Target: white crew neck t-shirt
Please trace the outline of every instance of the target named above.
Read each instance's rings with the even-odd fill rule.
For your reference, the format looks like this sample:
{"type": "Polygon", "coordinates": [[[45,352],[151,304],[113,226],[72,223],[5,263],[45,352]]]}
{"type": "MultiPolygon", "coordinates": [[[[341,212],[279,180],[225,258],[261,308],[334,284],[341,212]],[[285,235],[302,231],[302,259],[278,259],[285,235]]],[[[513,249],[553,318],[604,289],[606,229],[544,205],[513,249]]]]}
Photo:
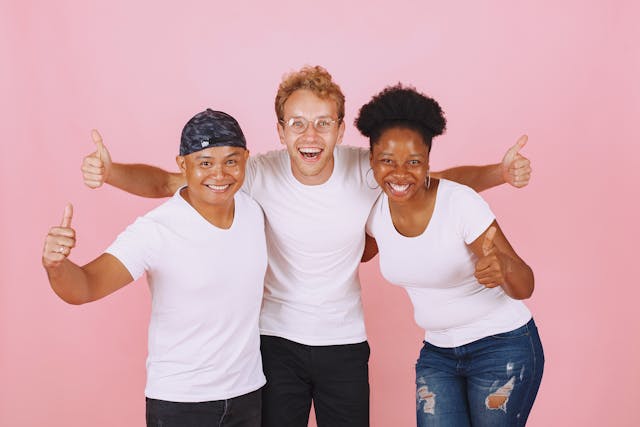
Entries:
{"type": "Polygon", "coordinates": [[[523,325],[531,319],[531,314],[522,301],[512,299],[500,287],[488,288],[478,283],[474,275],[477,258],[467,245],[477,239],[491,224],[495,218],[488,205],[478,194],[468,187],[451,181],[440,179],[433,215],[425,231],[417,237],[406,237],[397,232],[391,218],[387,195],[381,194],[371,212],[367,225],[367,233],[376,239],[379,250],[381,273],[387,281],[405,288],[413,304],[416,323],[426,331],[425,341],[440,347],[457,347],[490,335],[510,331],[523,325]]]}
{"type": "Polygon", "coordinates": [[[364,228],[371,208],[380,191],[369,188],[366,182],[366,174],[369,168],[368,149],[338,145],[334,151],[334,170],[328,181],[320,185],[313,186],[301,184],[292,174],[289,156],[285,149],[251,157],[248,163],[244,189],[261,205],[265,213],[269,265],[266,273],[264,298],[260,322],[261,334],[276,336],[307,345],[333,345],[357,343],[366,340],[358,270],[364,246],[364,228]]]}
{"type": "Polygon", "coordinates": [[[266,381],[262,371],[259,335],[259,315],[263,290],[263,282],[267,261],[263,214],[258,204],[241,191],[235,194],[235,210],[233,222],[229,229],[220,229],[208,222],[190,205],[183,199],[179,190],[171,199],[138,219],[124,231],[106,251],[120,260],[136,280],[146,271],[152,298],[152,303],[148,337],[147,379],[145,395],[150,398],[178,402],[198,402],[233,398],[259,389],[266,381]]]}

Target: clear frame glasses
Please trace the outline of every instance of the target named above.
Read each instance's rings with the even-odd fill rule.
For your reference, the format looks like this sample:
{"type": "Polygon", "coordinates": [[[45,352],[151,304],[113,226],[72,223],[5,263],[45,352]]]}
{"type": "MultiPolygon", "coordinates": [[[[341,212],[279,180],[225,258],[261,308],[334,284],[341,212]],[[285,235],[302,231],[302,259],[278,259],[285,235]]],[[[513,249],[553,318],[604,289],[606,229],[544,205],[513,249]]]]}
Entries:
{"type": "Polygon", "coordinates": [[[295,133],[300,134],[304,133],[308,128],[310,123],[312,123],[315,130],[320,133],[326,133],[331,131],[336,125],[340,123],[341,119],[334,119],[330,117],[318,117],[311,121],[303,117],[293,117],[285,121],[280,119],[281,124],[295,133]]]}

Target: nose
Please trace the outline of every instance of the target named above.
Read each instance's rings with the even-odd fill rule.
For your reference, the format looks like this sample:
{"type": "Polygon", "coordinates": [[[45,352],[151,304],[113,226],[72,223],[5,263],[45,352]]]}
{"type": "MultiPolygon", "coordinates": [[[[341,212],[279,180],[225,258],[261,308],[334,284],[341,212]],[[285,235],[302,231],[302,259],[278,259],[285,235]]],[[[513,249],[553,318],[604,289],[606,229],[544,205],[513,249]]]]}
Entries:
{"type": "Polygon", "coordinates": [[[223,167],[221,164],[215,164],[211,169],[211,175],[216,178],[222,178],[224,174],[223,167]]]}
{"type": "Polygon", "coordinates": [[[315,138],[317,136],[318,132],[313,124],[314,123],[309,123],[307,127],[303,133],[302,134],[303,137],[311,138],[315,138]]]}
{"type": "Polygon", "coordinates": [[[406,166],[403,164],[399,164],[394,168],[393,172],[392,172],[394,176],[404,176],[408,174],[406,166]]]}

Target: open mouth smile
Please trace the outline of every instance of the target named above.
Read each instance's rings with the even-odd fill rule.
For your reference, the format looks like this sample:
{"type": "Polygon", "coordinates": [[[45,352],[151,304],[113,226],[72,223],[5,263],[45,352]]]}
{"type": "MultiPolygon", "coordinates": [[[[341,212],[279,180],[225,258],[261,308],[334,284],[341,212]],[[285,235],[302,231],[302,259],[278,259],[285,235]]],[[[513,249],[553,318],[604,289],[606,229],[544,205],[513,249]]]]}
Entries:
{"type": "Polygon", "coordinates": [[[208,188],[215,192],[221,193],[224,192],[231,187],[231,184],[219,185],[207,184],[209,185],[206,185],[208,188]]]}
{"type": "Polygon", "coordinates": [[[310,162],[314,162],[318,160],[323,150],[321,148],[311,147],[302,147],[298,149],[298,150],[303,160],[310,162]]]}
{"type": "Polygon", "coordinates": [[[387,182],[386,185],[387,187],[393,195],[398,196],[402,196],[408,193],[408,191],[412,184],[398,184],[387,182]]]}

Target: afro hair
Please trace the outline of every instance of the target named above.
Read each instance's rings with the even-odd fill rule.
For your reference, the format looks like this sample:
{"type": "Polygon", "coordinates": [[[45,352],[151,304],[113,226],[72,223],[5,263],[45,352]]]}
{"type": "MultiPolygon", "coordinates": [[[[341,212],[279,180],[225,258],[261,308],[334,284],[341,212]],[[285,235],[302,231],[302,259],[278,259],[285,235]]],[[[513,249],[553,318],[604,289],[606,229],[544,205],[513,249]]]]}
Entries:
{"type": "Polygon", "coordinates": [[[362,106],[354,123],[357,128],[362,134],[370,139],[370,147],[377,143],[382,133],[386,130],[393,127],[405,127],[419,132],[430,149],[432,137],[440,135],[446,130],[446,119],[440,106],[434,99],[419,92],[413,87],[399,84],[387,87],[375,96],[366,104],[362,106]]]}

